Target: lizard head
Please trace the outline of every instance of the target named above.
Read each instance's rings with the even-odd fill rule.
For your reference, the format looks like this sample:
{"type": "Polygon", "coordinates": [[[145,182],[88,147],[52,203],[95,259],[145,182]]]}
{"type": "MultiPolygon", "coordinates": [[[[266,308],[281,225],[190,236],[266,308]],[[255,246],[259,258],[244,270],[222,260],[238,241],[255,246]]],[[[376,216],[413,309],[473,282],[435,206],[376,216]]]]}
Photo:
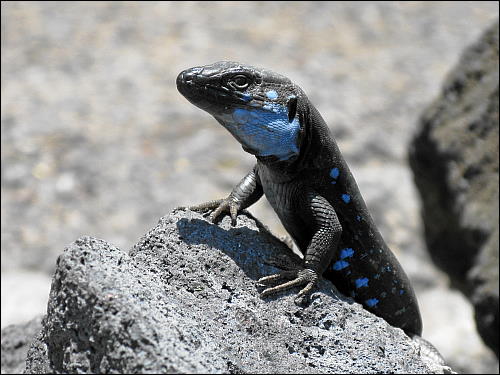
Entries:
{"type": "Polygon", "coordinates": [[[184,96],[193,104],[215,117],[241,144],[244,150],[266,161],[278,161],[293,160],[298,156],[301,138],[303,131],[298,110],[301,101],[305,96],[302,90],[287,78],[271,71],[250,66],[235,62],[222,61],[213,64],[187,69],[180,73],[177,78],[177,87],[180,93],[184,96]]]}

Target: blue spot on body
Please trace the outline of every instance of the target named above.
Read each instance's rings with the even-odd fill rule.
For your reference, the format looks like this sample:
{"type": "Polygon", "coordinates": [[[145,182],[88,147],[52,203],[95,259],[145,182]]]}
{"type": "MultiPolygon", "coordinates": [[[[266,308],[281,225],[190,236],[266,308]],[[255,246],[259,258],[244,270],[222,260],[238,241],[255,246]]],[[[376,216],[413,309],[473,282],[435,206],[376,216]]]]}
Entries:
{"type": "Polygon", "coordinates": [[[330,176],[335,179],[337,179],[340,173],[339,169],[335,167],[336,168],[333,168],[330,172],[330,176]]]}
{"type": "Polygon", "coordinates": [[[368,287],[368,283],[369,279],[367,278],[360,278],[355,280],[356,288],[367,287],[368,287]]]}
{"type": "Polygon", "coordinates": [[[378,273],[374,275],[374,279],[379,279],[380,277],[380,273],[379,275],[378,273]]]}
{"type": "Polygon", "coordinates": [[[349,194],[342,194],[342,199],[345,203],[349,203],[351,198],[349,194]]]}
{"type": "Polygon", "coordinates": [[[343,260],[339,260],[333,264],[333,269],[337,271],[340,270],[341,270],[349,266],[349,264],[348,262],[343,260]]]}
{"type": "Polygon", "coordinates": [[[345,248],[341,250],[340,255],[340,259],[344,259],[348,257],[352,257],[354,253],[354,250],[351,248],[345,248]]]}
{"type": "Polygon", "coordinates": [[[373,298],[366,300],[365,303],[368,307],[373,307],[378,304],[379,300],[376,298],[373,298]]]}
{"type": "Polygon", "coordinates": [[[335,184],[338,182],[334,180],[330,182],[332,183],[330,184],[335,184]]]}
{"type": "Polygon", "coordinates": [[[357,221],[361,221],[361,216],[359,215],[357,215],[356,218],[357,221]]]}
{"type": "Polygon", "coordinates": [[[404,293],[404,290],[400,290],[399,293],[401,295],[405,294],[404,293]]]}
{"type": "Polygon", "coordinates": [[[278,98],[278,95],[276,91],[274,90],[269,90],[271,91],[267,91],[266,94],[267,98],[271,99],[269,100],[274,100],[278,98]]]}
{"type": "Polygon", "coordinates": [[[387,293],[385,292],[383,292],[380,294],[381,298],[385,298],[387,295],[387,293]]]}

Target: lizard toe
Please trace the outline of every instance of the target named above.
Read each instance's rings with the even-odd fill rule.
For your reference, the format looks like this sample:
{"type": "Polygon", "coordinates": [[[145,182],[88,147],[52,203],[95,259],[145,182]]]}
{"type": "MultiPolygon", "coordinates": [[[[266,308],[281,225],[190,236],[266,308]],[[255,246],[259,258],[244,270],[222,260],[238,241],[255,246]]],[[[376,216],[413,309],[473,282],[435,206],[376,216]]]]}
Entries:
{"type": "Polygon", "coordinates": [[[257,282],[261,285],[265,286],[268,283],[273,282],[277,280],[287,279],[288,280],[292,279],[297,276],[297,271],[293,270],[287,270],[278,273],[260,278],[257,282]]]}
{"type": "Polygon", "coordinates": [[[259,279],[259,282],[266,281],[273,281],[280,278],[288,277],[294,274],[295,278],[289,281],[279,285],[265,289],[261,294],[261,297],[265,297],[291,288],[297,286],[306,284],[306,287],[299,292],[298,297],[302,297],[310,293],[317,282],[318,277],[315,271],[308,269],[303,269],[296,271],[284,271],[278,274],[269,276],[259,279]]]}

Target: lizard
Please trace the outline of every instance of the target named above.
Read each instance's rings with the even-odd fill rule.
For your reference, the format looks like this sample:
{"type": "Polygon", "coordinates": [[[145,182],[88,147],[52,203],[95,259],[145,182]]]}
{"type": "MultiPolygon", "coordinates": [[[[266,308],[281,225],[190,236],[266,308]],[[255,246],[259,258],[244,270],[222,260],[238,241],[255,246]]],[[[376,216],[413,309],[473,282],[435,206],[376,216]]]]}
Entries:
{"type": "Polygon", "coordinates": [[[429,355],[444,365],[444,361],[433,345],[422,338],[422,322],[416,297],[407,275],[383,239],[370,214],[358,188],[357,184],[326,123],[300,87],[284,76],[269,70],[230,61],[220,61],[213,64],[186,69],[179,74],[176,80],[178,91],[191,103],[210,114],[239,141],[245,151],[255,156],[257,161],[254,167],[234,188],[228,197],[188,207],[192,210],[201,212],[210,211],[209,219],[212,223],[223,213],[229,212],[232,224],[236,223],[238,212],[252,205],[264,195],[303,255],[303,264],[259,279],[258,284],[268,286],[260,295],[264,297],[297,286],[302,287],[296,297],[306,297],[312,292],[320,277],[330,280],[339,291],[351,297],[369,311],[402,330],[420,344],[429,355]]]}

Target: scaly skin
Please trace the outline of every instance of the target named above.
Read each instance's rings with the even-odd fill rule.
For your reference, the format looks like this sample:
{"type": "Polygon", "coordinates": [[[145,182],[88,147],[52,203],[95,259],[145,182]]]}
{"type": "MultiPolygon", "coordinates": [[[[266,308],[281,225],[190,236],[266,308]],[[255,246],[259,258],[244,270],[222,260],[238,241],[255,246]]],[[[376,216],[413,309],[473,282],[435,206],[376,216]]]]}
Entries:
{"type": "Polygon", "coordinates": [[[382,238],[369,213],[355,181],[325,122],[302,90],[285,77],[270,71],[234,62],[219,62],[209,65],[188,69],[180,73],[177,79],[177,88],[190,102],[214,116],[242,145],[244,150],[256,156],[257,163],[250,173],[242,179],[227,198],[190,207],[197,211],[212,210],[209,219],[214,221],[222,212],[229,211],[234,224],[238,212],[254,203],[264,194],[304,256],[302,267],[261,278],[258,282],[269,284],[287,281],[262,291],[263,296],[296,286],[303,286],[298,296],[310,294],[320,276],[330,279],[341,292],[352,297],[370,311],[383,318],[392,325],[401,328],[410,336],[421,335],[422,325],[417,301],[407,276],[399,263],[382,238]]]}

